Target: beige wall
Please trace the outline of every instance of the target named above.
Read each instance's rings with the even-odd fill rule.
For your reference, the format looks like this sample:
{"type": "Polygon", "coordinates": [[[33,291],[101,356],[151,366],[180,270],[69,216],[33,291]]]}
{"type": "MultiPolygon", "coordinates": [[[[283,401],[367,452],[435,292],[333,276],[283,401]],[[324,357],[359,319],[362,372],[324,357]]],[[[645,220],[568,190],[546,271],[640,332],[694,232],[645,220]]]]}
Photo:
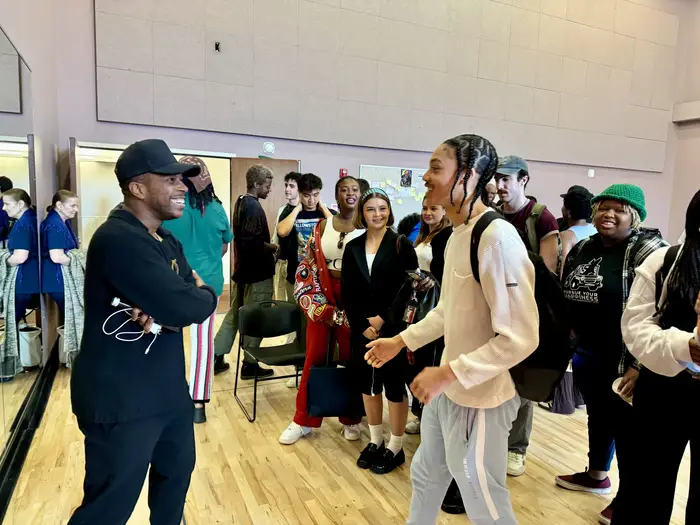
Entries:
{"type": "MultiPolygon", "coordinates": [[[[43,149],[45,156],[51,155],[50,144],[56,144],[64,150],[71,135],[80,141],[123,144],[154,136],[163,138],[174,148],[235,153],[239,156],[253,157],[262,153],[262,143],[269,137],[240,135],[101,122],[96,120],[94,17],[92,0],[61,0],[61,9],[54,10],[54,3],[47,0],[29,0],[22,2],[0,1],[0,22],[30,61],[35,57],[41,109],[36,111],[40,123],[39,138],[50,141],[43,149]],[[51,141],[54,136],[51,119],[57,113],[57,138],[51,141]],[[49,94],[50,88],[54,93],[53,103],[49,94]]],[[[571,184],[583,183],[597,190],[607,184],[623,180],[640,184],[646,191],[650,209],[649,223],[659,226],[663,231],[678,229],[679,219],[671,210],[676,177],[685,177],[686,170],[681,164],[676,171],[675,153],[667,156],[663,172],[654,174],[651,167],[644,171],[628,171],[620,169],[603,169],[593,164],[572,165],[563,161],[550,163],[530,162],[533,175],[530,191],[551,208],[557,209],[560,205],[559,195],[571,184]],[[597,167],[597,176],[592,182],[585,176],[589,167],[597,167]]],[[[372,164],[417,167],[426,167],[428,155],[417,152],[346,146],[276,139],[277,157],[299,159],[303,170],[316,172],[325,179],[324,200],[331,201],[333,197],[331,187],[340,168],[347,168],[351,174],[357,174],[360,164],[372,164]]],[[[549,140],[535,141],[526,132],[516,135],[516,140],[507,140],[490,127],[474,126],[474,122],[465,120],[465,126],[450,127],[449,132],[480,132],[492,139],[501,153],[521,153],[521,145],[525,143],[556,153],[561,150],[555,134],[549,140]]],[[[690,0],[634,0],[634,4],[680,14],[682,43],[684,21],[698,20],[683,11],[699,4],[690,0]]],[[[55,177],[51,165],[48,170],[40,168],[38,186],[45,202],[52,195],[55,177]]],[[[619,152],[614,140],[597,147],[582,140],[578,147],[602,150],[607,158],[619,152]]],[[[670,129],[669,152],[675,147],[676,130],[670,129]]],[[[690,61],[697,67],[697,54],[684,56],[684,62],[690,61]]],[[[673,212],[679,207],[673,199],[673,212]]]]}
{"type": "Polygon", "coordinates": [[[670,206],[669,229],[670,239],[674,241],[679,237],[683,230],[684,226],[686,210],[691,198],[700,188],[700,123],[692,123],[678,128],[675,133],[676,137],[675,148],[676,170],[670,206]]]}
{"type": "Polygon", "coordinates": [[[175,3],[96,1],[98,116],[103,120],[422,151],[430,151],[445,137],[474,130],[531,160],[662,171],[674,92],[674,74],[679,21],[677,0],[517,0],[383,0],[379,1],[231,0],[225,5],[218,0],[179,0],[175,3]]]}
{"type": "MultiPolygon", "coordinates": [[[[669,155],[674,158],[673,175],[673,189],[670,202],[669,225],[670,239],[675,240],[683,230],[686,210],[690,199],[700,188],[700,122],[694,122],[675,127],[669,146],[669,155]]],[[[700,100],[700,31],[700,1],[687,1],[687,10],[681,20],[679,39],[679,69],[677,77],[677,102],[690,102],[700,100]]]]}

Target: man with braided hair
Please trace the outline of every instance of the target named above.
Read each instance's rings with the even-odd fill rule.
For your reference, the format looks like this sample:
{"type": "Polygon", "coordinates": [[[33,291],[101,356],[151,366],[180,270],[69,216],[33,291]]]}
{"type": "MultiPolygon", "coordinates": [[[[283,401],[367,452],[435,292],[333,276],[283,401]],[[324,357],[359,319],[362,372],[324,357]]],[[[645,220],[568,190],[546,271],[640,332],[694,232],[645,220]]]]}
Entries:
{"type": "Polygon", "coordinates": [[[504,220],[494,220],[486,227],[477,246],[479,283],[475,278],[470,257],[472,232],[481,218],[497,212],[487,207],[487,185],[495,175],[498,159],[496,150],[488,140],[476,135],[461,135],[446,141],[435,150],[423,179],[428,190],[426,197],[429,204],[443,205],[456,227],[446,249],[442,294],[438,306],[422,320],[391,339],[379,339],[369,343],[365,358],[373,367],[381,367],[404,347],[413,352],[444,335],[445,347],[440,367],[427,367],[411,384],[411,390],[425,406],[421,423],[421,444],[414,457],[411,472],[413,491],[408,525],[426,525],[436,523],[440,506],[453,476],[459,488],[467,514],[474,525],[516,525],[516,521],[506,484],[508,436],[521,402],[508,370],[533,353],[539,342],[538,330],[539,320],[534,294],[535,274],[526,249],[514,227],[504,220]]]}

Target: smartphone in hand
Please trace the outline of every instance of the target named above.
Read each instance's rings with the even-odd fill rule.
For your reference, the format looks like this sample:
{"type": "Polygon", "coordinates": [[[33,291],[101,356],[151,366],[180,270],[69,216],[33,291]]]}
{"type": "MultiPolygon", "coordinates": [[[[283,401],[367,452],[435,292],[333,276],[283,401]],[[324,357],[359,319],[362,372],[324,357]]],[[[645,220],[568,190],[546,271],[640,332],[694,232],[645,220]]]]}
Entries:
{"type": "Polygon", "coordinates": [[[406,272],[410,277],[416,281],[421,281],[427,278],[427,275],[419,270],[410,270],[406,272]]]}

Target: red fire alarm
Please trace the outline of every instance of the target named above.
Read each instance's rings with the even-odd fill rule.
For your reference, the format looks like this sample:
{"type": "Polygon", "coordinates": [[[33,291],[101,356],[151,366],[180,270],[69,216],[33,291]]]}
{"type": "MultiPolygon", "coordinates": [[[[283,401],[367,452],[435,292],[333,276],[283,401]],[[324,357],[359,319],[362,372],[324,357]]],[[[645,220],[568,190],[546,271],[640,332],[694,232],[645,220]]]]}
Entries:
{"type": "Polygon", "coordinates": [[[340,168],[339,171],[339,178],[343,178],[348,176],[348,170],[345,168],[340,168]]]}

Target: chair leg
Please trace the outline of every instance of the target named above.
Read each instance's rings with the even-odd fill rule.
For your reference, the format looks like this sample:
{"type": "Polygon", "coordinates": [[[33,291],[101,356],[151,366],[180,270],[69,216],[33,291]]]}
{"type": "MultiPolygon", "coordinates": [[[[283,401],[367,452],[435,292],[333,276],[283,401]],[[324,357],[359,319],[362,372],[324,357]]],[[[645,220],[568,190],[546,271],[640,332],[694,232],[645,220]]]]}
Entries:
{"type": "Polygon", "coordinates": [[[236,397],[240,371],[241,349],[240,340],[239,343],[239,348],[237,356],[237,362],[235,371],[236,377],[235,376],[234,390],[234,394],[236,397]]]}
{"type": "Polygon", "coordinates": [[[259,363],[256,359],[254,381],[254,390],[253,413],[253,418],[251,422],[252,422],[256,419],[257,409],[257,393],[258,379],[259,363]]]}
{"type": "Polygon", "coordinates": [[[253,414],[252,418],[237,393],[238,381],[239,381],[240,369],[241,351],[242,349],[239,341],[239,349],[237,361],[236,376],[234,387],[234,397],[250,423],[255,422],[256,412],[256,404],[257,382],[257,366],[254,379],[254,405],[253,414]]]}

